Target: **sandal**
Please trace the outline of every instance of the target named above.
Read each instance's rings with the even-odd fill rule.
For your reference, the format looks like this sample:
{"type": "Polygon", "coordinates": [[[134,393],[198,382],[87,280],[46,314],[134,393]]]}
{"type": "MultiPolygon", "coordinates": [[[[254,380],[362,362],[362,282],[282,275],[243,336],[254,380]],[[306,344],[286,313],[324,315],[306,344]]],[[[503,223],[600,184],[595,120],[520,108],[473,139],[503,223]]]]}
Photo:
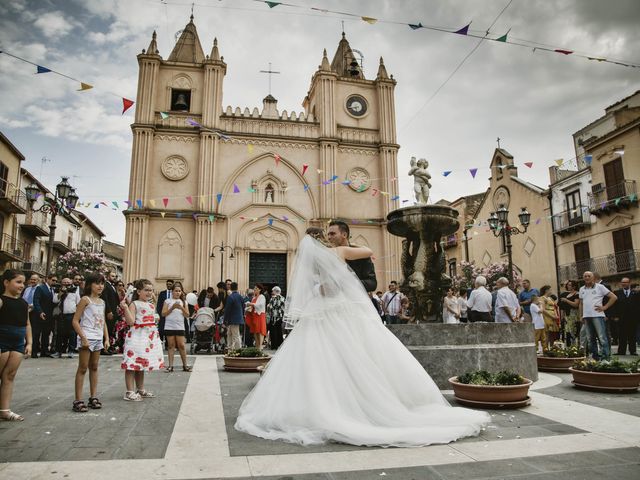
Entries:
{"type": "Polygon", "coordinates": [[[141,396],[137,393],[132,391],[127,391],[124,396],[123,399],[126,401],[132,401],[137,402],[142,400],[141,396]]]}
{"type": "Polygon", "coordinates": [[[174,367],[172,366],[170,366],[165,368],[165,372],[170,373],[172,373],[174,371],[174,367]]]}
{"type": "Polygon", "coordinates": [[[88,409],[83,400],[75,400],[73,403],[72,410],[75,412],[83,413],[88,411],[88,409]]]}
{"type": "Polygon", "coordinates": [[[15,413],[8,409],[4,410],[0,410],[0,412],[8,412],[5,416],[5,414],[0,415],[0,419],[6,421],[20,421],[18,422],[24,421],[24,417],[20,415],[15,413]]]}
{"type": "Polygon", "coordinates": [[[187,365],[184,365],[183,367],[183,371],[187,372],[191,372],[192,371],[192,367],[187,365]]]}
{"type": "Polygon", "coordinates": [[[88,404],[89,408],[94,409],[100,409],[102,408],[102,404],[98,398],[96,397],[89,397],[88,402],[88,404]]]}
{"type": "Polygon", "coordinates": [[[156,396],[152,392],[144,390],[137,390],[137,395],[138,395],[142,398],[153,398],[156,396]]]}

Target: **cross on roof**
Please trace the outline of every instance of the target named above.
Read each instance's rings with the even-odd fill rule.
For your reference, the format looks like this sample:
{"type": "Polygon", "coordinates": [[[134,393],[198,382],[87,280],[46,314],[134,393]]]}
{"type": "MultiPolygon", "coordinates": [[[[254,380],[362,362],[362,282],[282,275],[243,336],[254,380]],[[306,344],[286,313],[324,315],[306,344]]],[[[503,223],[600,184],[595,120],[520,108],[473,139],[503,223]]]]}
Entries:
{"type": "Polygon", "coordinates": [[[269,76],[269,95],[271,95],[271,86],[272,74],[280,74],[281,72],[272,70],[272,65],[270,61],[269,64],[268,70],[260,70],[260,73],[267,73],[269,76]]]}

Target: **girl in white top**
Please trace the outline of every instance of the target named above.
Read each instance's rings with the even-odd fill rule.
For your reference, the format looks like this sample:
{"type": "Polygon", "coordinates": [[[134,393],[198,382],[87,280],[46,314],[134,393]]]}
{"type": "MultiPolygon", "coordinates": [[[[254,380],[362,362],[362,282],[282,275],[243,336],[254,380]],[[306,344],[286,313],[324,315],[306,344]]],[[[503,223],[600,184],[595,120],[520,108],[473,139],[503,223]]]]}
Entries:
{"type": "Polygon", "coordinates": [[[87,412],[88,408],[82,399],[83,384],[87,369],[89,369],[90,387],[90,396],[88,400],[88,407],[94,409],[102,409],[102,404],[97,397],[98,371],[98,366],[101,350],[109,348],[109,337],[105,319],[105,303],[100,297],[104,287],[105,279],[101,274],[93,273],[86,276],[85,280],[84,295],[77,306],[72,322],[72,326],[78,336],[77,344],[79,348],[79,361],[75,379],[75,398],[72,409],[76,412],[87,412]]]}
{"type": "Polygon", "coordinates": [[[172,297],[165,300],[163,304],[162,315],[165,319],[164,334],[167,339],[168,347],[168,365],[165,372],[173,372],[174,368],[174,355],[177,346],[182,361],[183,371],[187,372],[191,372],[191,367],[187,365],[186,349],[185,344],[185,330],[184,321],[185,317],[189,317],[189,312],[186,305],[182,286],[180,282],[175,282],[172,291],[172,297]]]}
{"type": "Polygon", "coordinates": [[[532,321],[535,331],[535,343],[537,351],[540,353],[545,349],[546,342],[545,327],[542,310],[540,307],[540,298],[536,295],[532,295],[531,299],[530,310],[532,321]]]}
{"type": "Polygon", "coordinates": [[[447,295],[444,299],[443,306],[443,323],[448,324],[455,324],[459,323],[460,314],[457,299],[454,295],[453,288],[448,288],[447,295]]]}

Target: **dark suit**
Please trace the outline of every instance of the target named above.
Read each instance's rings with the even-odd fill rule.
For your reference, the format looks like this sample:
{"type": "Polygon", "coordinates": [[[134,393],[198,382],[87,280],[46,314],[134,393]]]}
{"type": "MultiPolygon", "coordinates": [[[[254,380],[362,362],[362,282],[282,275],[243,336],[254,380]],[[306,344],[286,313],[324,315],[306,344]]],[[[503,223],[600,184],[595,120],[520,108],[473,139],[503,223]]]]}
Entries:
{"type": "Polygon", "coordinates": [[[159,293],[156,307],[156,311],[160,317],[158,328],[161,340],[164,338],[164,331],[165,319],[162,315],[162,310],[164,302],[169,298],[171,298],[172,292],[166,289],[159,293]]]}
{"type": "Polygon", "coordinates": [[[111,339],[115,338],[115,326],[119,318],[117,309],[119,302],[119,296],[115,287],[108,281],[106,281],[101,297],[105,304],[105,315],[108,333],[110,338],[111,339]],[[112,314],[111,320],[108,319],[109,313],[112,314]]]}
{"type": "Polygon", "coordinates": [[[375,291],[377,287],[377,282],[374,265],[371,258],[363,258],[365,259],[351,260],[346,260],[346,262],[360,280],[363,286],[367,292],[375,291]]]}
{"type": "Polygon", "coordinates": [[[632,289],[629,290],[628,295],[622,288],[614,292],[618,300],[613,306],[613,314],[619,318],[618,327],[619,340],[617,353],[625,356],[628,344],[630,354],[636,354],[636,331],[638,323],[637,316],[637,310],[640,305],[640,294],[632,289]]]}
{"type": "Polygon", "coordinates": [[[53,311],[54,307],[52,290],[46,283],[42,283],[36,288],[33,299],[33,309],[31,317],[30,315],[33,340],[32,354],[49,355],[49,338],[54,326],[53,311]],[[45,315],[45,319],[40,318],[43,312],[45,315]]]}

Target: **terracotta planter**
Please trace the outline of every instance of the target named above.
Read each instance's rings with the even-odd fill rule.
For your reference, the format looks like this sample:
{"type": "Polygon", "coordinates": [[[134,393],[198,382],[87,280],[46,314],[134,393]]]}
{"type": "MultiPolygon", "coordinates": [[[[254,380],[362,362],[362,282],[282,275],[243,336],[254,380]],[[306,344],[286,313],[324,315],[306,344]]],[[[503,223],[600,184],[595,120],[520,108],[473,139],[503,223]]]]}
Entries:
{"type": "Polygon", "coordinates": [[[573,376],[573,383],[575,387],[589,390],[609,392],[630,392],[637,391],[640,384],[640,373],[617,373],[595,372],[577,370],[573,368],[568,368],[573,376]]]}
{"type": "Polygon", "coordinates": [[[538,370],[546,372],[562,372],[564,373],[569,372],[569,368],[575,363],[573,362],[584,360],[585,357],[568,358],[556,357],[546,357],[542,355],[538,355],[537,360],[538,370]]]}
{"type": "Polygon", "coordinates": [[[260,357],[235,357],[223,356],[224,364],[224,369],[228,371],[241,372],[259,372],[258,367],[266,365],[270,360],[272,356],[260,357]]]}
{"type": "Polygon", "coordinates": [[[518,385],[492,386],[464,384],[457,382],[457,377],[450,377],[449,382],[453,388],[456,401],[467,406],[485,408],[519,408],[527,405],[531,402],[528,396],[528,391],[533,382],[529,379],[525,379],[525,383],[518,385]]]}

